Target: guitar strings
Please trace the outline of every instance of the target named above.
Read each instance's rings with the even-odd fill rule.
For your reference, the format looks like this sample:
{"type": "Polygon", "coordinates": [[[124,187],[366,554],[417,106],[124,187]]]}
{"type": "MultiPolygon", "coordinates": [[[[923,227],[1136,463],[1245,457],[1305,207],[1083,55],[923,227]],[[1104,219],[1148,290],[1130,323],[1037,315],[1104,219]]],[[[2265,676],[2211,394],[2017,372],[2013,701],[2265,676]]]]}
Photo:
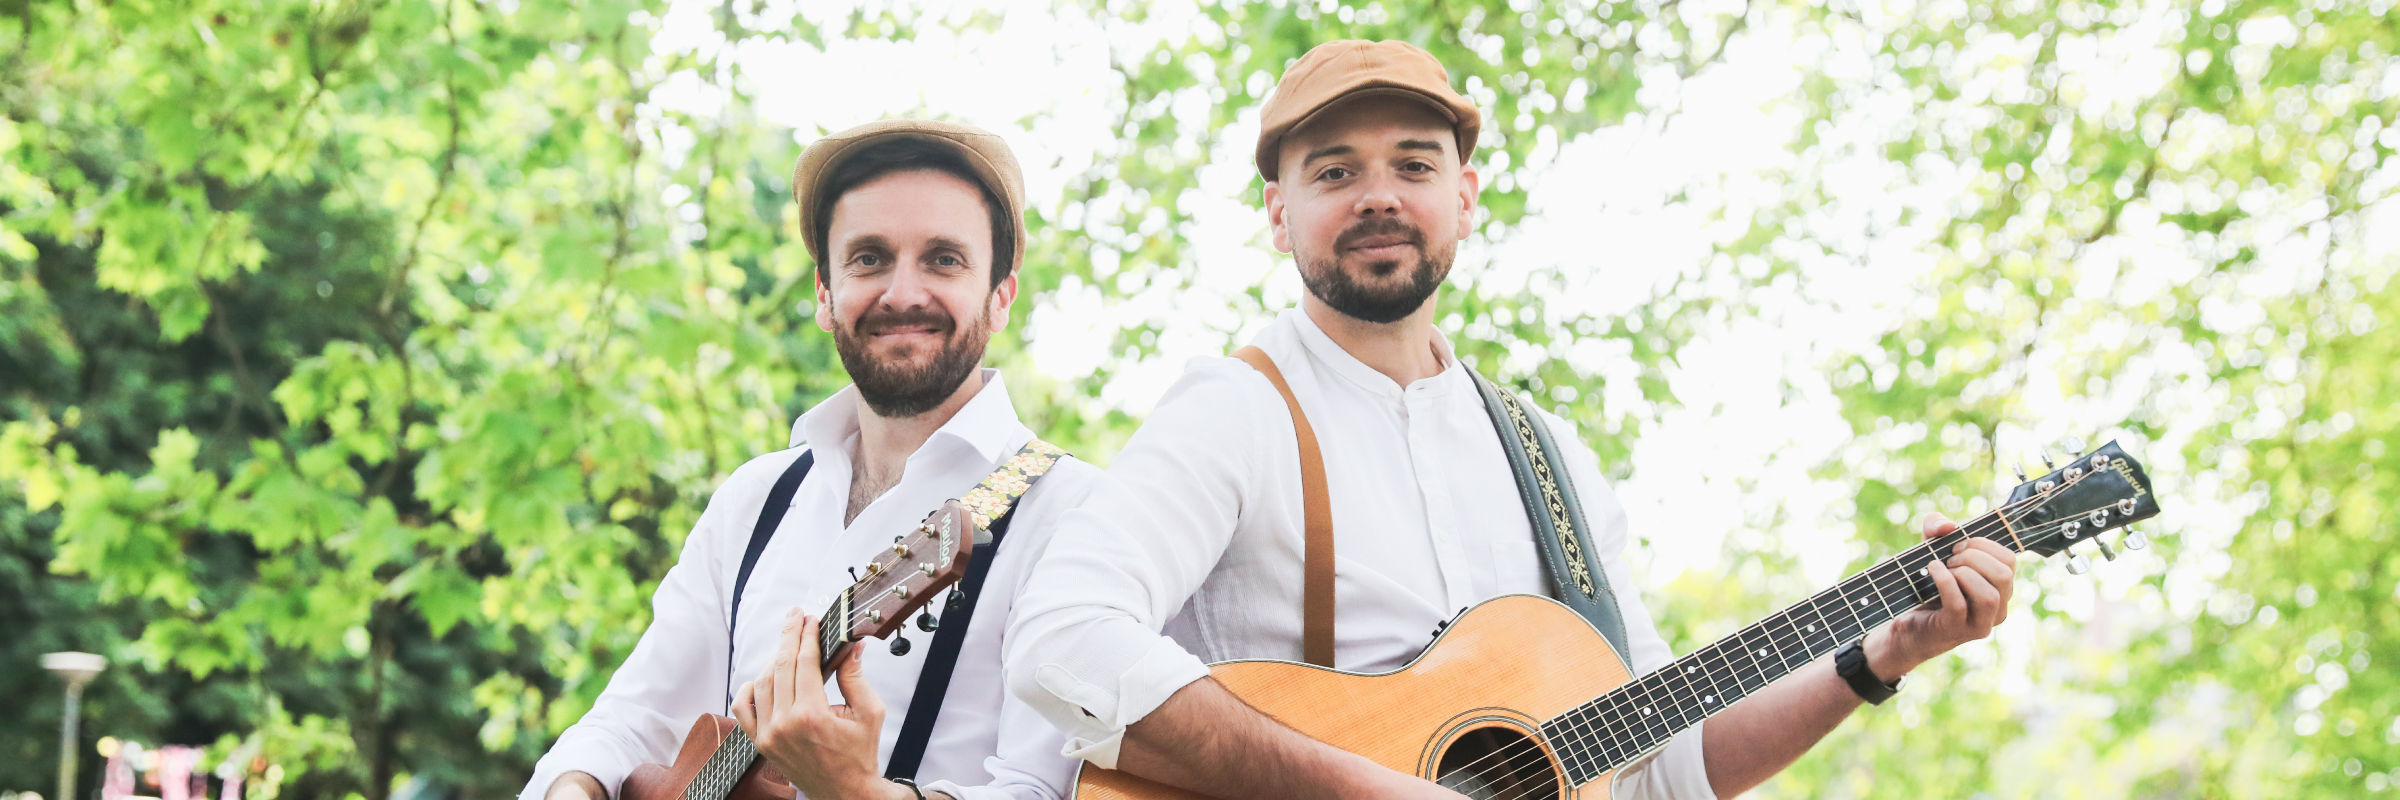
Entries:
{"type": "MultiPolygon", "coordinates": [[[[1540,746],[1529,739],[1520,741],[1511,746],[1487,755],[1459,769],[1444,775],[1454,775],[1464,772],[1487,772],[1504,766],[1508,770],[1503,774],[1513,780],[1523,780],[1528,767],[1538,774],[1546,774],[1550,772],[1548,759],[1544,757],[1540,746]],[[1494,758],[1502,758],[1503,762],[1497,765],[1487,765],[1483,763],[1494,758]]],[[[1680,723],[1672,725],[1669,730],[1662,731],[1655,727],[1655,723],[1645,723],[1641,730],[1630,730],[1629,727],[1611,726],[1611,730],[1582,732],[1570,730],[1573,736],[1552,738],[1551,742],[1555,751],[1562,740],[1578,743],[1587,743],[1591,733],[1599,733],[1605,735],[1614,735],[1622,739],[1622,734],[1631,733],[1650,736],[1661,739],[1670,737],[1688,729],[1689,725],[1680,723]]],[[[2045,533],[2063,525],[2067,520],[2062,519],[2060,522],[2041,525],[2018,533],[2045,533]]],[[[1954,544],[1956,533],[1928,541],[1932,544],[1939,545],[1947,543],[1954,544]]],[[[1717,710],[1721,710],[1725,705],[1729,705],[1731,701],[1717,704],[1717,710]]],[[[1702,719],[1714,715],[1715,711],[1709,711],[1703,715],[1702,719]]],[[[1633,688],[1634,684],[1628,684],[1618,690],[1633,688]]],[[[1650,675],[1656,675],[1665,670],[1655,671],[1650,675]]],[[[1962,528],[1960,533],[1966,533],[1968,529],[1962,528]]],[[[1619,764],[1609,764],[1611,768],[1619,764]]],[[[1820,609],[1820,622],[1823,616],[1820,609]]],[[[1712,669],[1712,682],[1715,680],[1712,669]]],[[[1654,721],[1664,722],[1663,718],[1654,721]]],[[[1871,581],[1878,578],[1870,576],[1871,581]]],[[[2085,512],[2096,509],[2084,509],[2085,512]]],[[[1603,700],[1608,699],[1604,695],[1603,700]]]]}
{"type": "MultiPolygon", "coordinates": [[[[1453,789],[1462,790],[1465,779],[1479,775],[1497,772],[1499,776],[1509,782],[1520,782],[1530,779],[1540,779],[1553,777],[1554,773],[1542,746],[1530,737],[1514,742],[1463,766],[1437,776],[1437,783],[1453,789]],[[1495,758],[1501,759],[1499,764],[1485,764],[1495,758]]],[[[1689,725],[1674,725],[1674,730],[1660,731],[1646,723],[1642,730],[1636,731],[1621,727],[1607,733],[1619,734],[1630,733],[1653,735],[1664,739],[1680,733],[1689,725]]],[[[1952,545],[1965,538],[1962,534],[1971,534],[1968,528],[1962,526],[1961,530],[1920,544],[1910,550],[1924,549],[1925,543],[1937,546],[1948,544],[1952,545]]],[[[2057,523],[2044,524],[2019,533],[2044,533],[2063,525],[2063,520],[2057,523]]],[[[1900,557],[1896,556],[1878,567],[1898,562],[1900,557]]],[[[1882,576],[1873,576],[1861,573],[1872,581],[1880,581],[1882,576]]],[[[1554,752],[1559,741],[1553,738],[1552,743],[1554,752]]],[[[1719,711],[1731,702],[1718,704],[1719,711]]],[[[1651,672],[1655,676],[1665,670],[1651,672]]],[[[1983,533],[1989,533],[1988,526],[1983,529],[1983,533]]],[[[1634,686],[1630,683],[1619,690],[1634,686]]],[[[1713,716],[1714,712],[1710,712],[1705,716],[1713,716]]],[[[1910,586],[1913,595],[1913,581],[1910,586]]],[[[1921,600],[1916,604],[1920,605],[1925,601],[1921,600]]],[[[1930,551],[1924,555],[1933,555],[1930,551]]],[[[1577,737],[1566,737],[1573,740],[1577,737]]]]}
{"type": "MultiPolygon", "coordinates": [[[[1790,618],[1785,620],[1770,619],[1745,630],[1744,634],[1757,633],[1765,634],[1767,643],[1774,645],[1783,667],[1788,671],[1796,671],[1800,665],[1791,664],[1783,645],[1776,643],[1773,633],[1767,630],[1768,623],[1782,622],[1787,626],[1804,618],[1795,613],[1803,611],[1815,614],[1819,622],[1839,626],[1838,618],[1825,613],[1822,602],[1827,595],[1838,594],[1846,601],[1852,597],[1843,587],[1838,585],[1779,615],[1790,618]]],[[[1920,585],[1909,572],[1889,568],[1904,561],[1904,557],[1912,557],[1911,553],[1905,553],[1862,573],[1864,587],[1872,590],[1885,599],[1884,611],[1894,612],[1894,605],[1889,600],[1889,595],[1897,591],[1892,583],[1896,578],[1904,588],[1911,589],[1912,607],[1932,598],[1916,593],[1920,585]]],[[[1619,717],[1626,724],[1611,725],[1599,730],[1584,728],[1579,730],[1572,726],[1567,732],[1575,735],[1575,744],[1588,744],[1595,735],[1610,740],[1609,744],[1622,744],[1629,734],[1660,738],[1661,729],[1677,727],[1666,723],[1664,718],[1653,719],[1643,723],[1638,730],[1631,723],[1634,717],[1619,717]]],[[[1685,691],[1677,698],[1678,691],[1694,688],[1687,682],[1680,686],[1674,684],[1675,672],[1667,670],[1652,672],[1652,676],[1665,672],[1667,678],[1650,681],[1648,686],[1632,682],[1621,690],[1611,693],[1616,701],[1630,699],[1633,692],[1639,692],[1655,699],[1663,696],[1667,700],[1689,702],[1691,692],[1685,691]]],[[[1706,668],[1707,673],[1704,677],[1712,688],[1721,688],[1726,681],[1725,667],[1739,667],[1730,660],[1709,657],[1724,655],[1705,651],[1718,648],[1713,643],[1709,648],[1680,660],[1677,665],[1687,667],[1684,671],[1687,675],[1699,668],[1706,668]]],[[[1939,548],[1951,546],[1966,535],[1989,534],[1988,525],[1962,529],[1959,533],[1931,540],[1927,543],[1939,548]]],[[[2084,509],[2055,522],[2035,526],[2019,534],[2039,535],[2054,531],[2078,516],[2104,506],[2084,509]]],[[[1849,608],[1858,624],[1857,633],[1869,630],[1873,626],[1865,624],[1864,618],[1856,618],[1857,608],[1849,608]]],[[[1914,557],[1928,557],[1934,555],[1922,546],[1911,548],[1914,557]]],[[[1611,702],[1612,697],[1604,697],[1584,706],[1588,708],[1611,702]]],[[[1736,681],[1734,687],[1746,696],[1751,689],[1745,689],[1736,681]]],[[[1797,637],[1797,643],[1805,644],[1810,637],[1803,635],[1797,637]]],[[[1720,709],[1731,701],[1713,704],[1720,709]]],[[[1614,704],[1628,707],[1632,704],[1615,702],[1614,704]]],[[[1892,615],[1906,612],[1904,607],[1892,615]]],[[[1762,664],[1754,657],[1753,665],[1762,664]]],[[[1926,577],[1920,572],[1916,577],[1926,577]]]]}
{"type": "MultiPolygon", "coordinates": [[[[1468,775],[1507,768],[1503,775],[1508,779],[1518,781],[1526,779],[1528,771],[1538,776],[1551,774],[1548,758],[1544,756],[1541,746],[1530,739],[1524,739],[1496,751],[1460,768],[1444,774],[1444,777],[1468,775]],[[1483,763],[1499,757],[1503,761],[1495,766],[1483,763]]],[[[1614,735],[1621,739],[1623,734],[1631,733],[1651,736],[1664,739],[1680,733],[1688,728],[1688,724],[1677,724],[1669,726],[1670,730],[1661,731],[1655,725],[1659,722],[1664,722],[1663,718],[1658,718],[1654,722],[1644,723],[1641,730],[1631,730],[1629,726],[1610,726],[1611,730],[1591,732],[1607,735],[1614,735]]],[[[1977,531],[1989,534],[1989,526],[1982,526],[1978,528],[1962,527],[1960,531],[1922,543],[1910,550],[1922,549],[1926,543],[1939,547],[1945,545],[1953,545],[1964,538],[1961,534],[1973,535],[1977,531]]],[[[2064,524],[2065,520],[2059,522],[2041,525],[2020,533],[2045,533],[2064,524]]],[[[1553,751],[1562,739],[1584,743],[1581,739],[1589,739],[1589,733],[1575,732],[1578,736],[1552,738],[1553,751]]],[[[1890,576],[1875,574],[1870,572],[1862,572],[1859,577],[1865,577],[1880,588],[1883,581],[1890,576]]],[[[1900,555],[1877,566],[1884,567],[1900,562],[1900,555]]],[[[1812,601],[1810,610],[1818,612],[1820,622],[1825,621],[1821,608],[1815,608],[1812,601]]],[[[1912,591],[1911,597],[1916,597],[1914,583],[1910,580],[1909,587],[1912,591]]],[[[1712,683],[1718,679],[1715,675],[1715,670],[1711,670],[1710,678],[1712,683]]],[[[1630,683],[1619,689],[1639,688],[1630,683]]],[[[1720,710],[1732,701],[1716,704],[1720,710]]],[[[1667,671],[1663,669],[1650,674],[1657,675],[1667,671]]],[[[1787,670],[1796,671],[1796,668],[1791,667],[1786,663],[1787,670]]],[[[1702,717],[1712,716],[1715,712],[1711,711],[1702,717]]],[[[1457,785],[1445,783],[1452,788],[1458,788],[1457,785]]],[[[1863,630],[1865,620],[1859,619],[1863,630]]],[[[1926,600],[1918,600],[1916,604],[1920,605],[1926,600]]],[[[1890,611],[1890,606],[1886,605],[1885,611],[1890,611]]],[[[1800,607],[1797,603],[1794,610],[1800,607]]],[[[1905,550],[1902,555],[1908,555],[1905,550]]],[[[1930,556],[1931,552],[1923,554],[1930,556]]],[[[1605,695],[1602,700],[1608,699],[1605,695]]],[[[1853,616],[1856,611],[1852,609],[1853,616]]],[[[1778,655],[1783,655],[1779,650],[1778,655]]],[[[1688,696],[1682,699],[1688,700],[1688,696]]]]}
{"type": "MultiPolygon", "coordinates": [[[[1970,521],[1952,533],[1924,541],[1792,606],[1777,616],[1795,616],[1790,622],[1798,622],[1795,612],[1805,609],[1816,615],[1818,624],[1828,624],[1830,630],[1839,629],[1827,616],[1820,601],[1830,594],[1839,594],[1846,601],[1850,599],[1843,586],[1860,577],[1880,597],[1893,588],[1886,583],[1896,576],[1911,598],[1918,598],[1916,584],[1907,570],[1896,571],[1897,575],[1885,574],[1894,571],[1887,569],[1915,557],[1935,557],[1940,547],[1953,547],[1959,542],[1978,536],[2000,541],[1996,533],[2007,533],[2010,538],[2007,543],[2021,544],[2024,536],[2048,533],[2107,505],[2084,509],[2020,531],[2009,525],[2008,513],[2046,500],[2078,482],[2077,478],[2053,489],[2004,506],[1970,521]]],[[[1512,780],[1525,780],[1528,766],[1542,773],[1550,772],[1549,761],[1540,745],[1528,738],[1498,749],[1476,760],[1437,777],[1437,783],[1444,777],[1471,775],[1506,767],[1505,776],[1512,780]],[[1497,764],[1484,764],[1495,758],[1503,759],[1497,764]]],[[[1669,700],[1690,700],[1689,692],[1682,698],[1673,697],[1675,689],[1691,689],[1689,685],[1679,687],[1670,685],[1642,686],[1643,679],[1664,674],[1666,678],[1655,683],[1667,684],[1674,676],[1670,669],[1682,661],[1693,660],[1692,664],[1684,664],[1687,675],[1705,667],[1703,675],[1714,687],[1726,676],[1719,675],[1719,668],[1739,669],[1729,660],[1718,660],[1711,664],[1704,652],[1735,638],[1729,637],[1630,682],[1577,709],[1597,706],[1614,698],[1623,699],[1630,698],[1629,691],[1638,690],[1649,692],[1660,689],[1667,690],[1669,700]]],[[[1554,750],[1561,741],[1582,745],[1592,744],[1595,736],[1601,737],[1603,745],[1628,745],[1642,737],[1664,740],[1689,728],[1691,723],[1666,724],[1665,716],[1644,714],[1651,720],[1642,723],[1638,730],[1631,724],[1609,725],[1604,729],[1567,729],[1565,737],[1551,737],[1554,750]]],[[[1873,624],[1881,624],[1934,598],[1916,599],[1909,609],[1893,612],[1889,601],[1881,610],[1892,615],[1873,624]]],[[[1848,602],[1843,602],[1862,632],[1872,628],[1848,602]]],[[[1784,662],[1785,676],[1800,668],[1789,664],[1789,658],[1778,645],[1776,655],[1784,662]]],[[[1738,699],[1711,703],[1717,710],[1702,713],[1703,721],[1738,699]]],[[[1773,617],[1737,632],[1738,636],[1775,621],[1773,617]]],[[[1807,645],[1807,637],[1799,636],[1796,643],[1807,645]]],[[[1633,718],[1620,716],[1617,721],[1630,723],[1633,718]]],[[[1749,690],[1741,690],[1738,682],[1734,685],[1746,697],[1749,690]]],[[[1930,578],[1921,569],[1915,574],[1930,578]]],[[[1812,656],[1802,667],[1816,658],[1812,656]]],[[[1760,664],[1754,657],[1753,666],[1760,664]]]]}
{"type": "MultiPolygon", "coordinates": [[[[1739,667],[1726,646],[1746,636],[1772,647],[1787,674],[1801,666],[1790,663],[1788,648],[1791,644],[1806,646],[1812,637],[1791,627],[1812,615],[1839,635],[1845,623],[1856,623],[1851,633],[1834,636],[1835,642],[1868,630],[1889,618],[1869,624],[1852,603],[1852,589],[1867,589],[1885,601],[1878,611],[1895,616],[1932,598],[1919,593],[1919,583],[1907,573],[1906,565],[1917,559],[1931,560],[1939,549],[1949,547],[1970,536],[1991,536],[1993,516],[1972,521],[1957,532],[1922,543],[1816,594],[1773,617],[1675,662],[1682,670],[1662,669],[1598,700],[1585,707],[1612,704],[1629,708],[1640,704],[1622,702],[1640,695],[1687,704],[1696,693],[1690,681],[1674,681],[1680,675],[1696,674],[1705,667],[1708,687],[1721,692],[1728,677],[1725,667],[1739,667]],[[1850,619],[1828,613],[1825,604],[1838,596],[1850,619]],[[1909,589],[1906,607],[1890,601],[1899,587],[1909,589]],[[1788,639],[1777,635],[1776,624],[1781,624],[1788,639]]],[[[1629,734],[1657,736],[1680,726],[1661,717],[1633,724],[1639,717],[1619,717],[1619,723],[1597,730],[1580,725],[1588,720],[1572,720],[1568,732],[1578,736],[1577,744],[1587,743],[1594,734],[1622,741],[1629,734]]],[[[2000,510],[2002,514],[2045,498],[2031,498],[2000,510]]],[[[1716,702],[1714,696],[1702,696],[1701,702],[1720,707],[1733,701],[1716,702]]],[[[1736,692],[1745,695],[1754,689],[1733,681],[1736,692]]],[[[1753,667],[1766,665],[1756,656],[1749,657],[1753,667]]],[[[2051,526],[2043,526],[2034,532],[2038,533],[2051,526]]],[[[1807,632],[1815,632],[1813,623],[1807,632]]]]}
{"type": "MultiPolygon", "coordinates": [[[[1542,762],[1540,766],[1547,768],[1547,759],[1542,758],[1539,747],[1530,744],[1530,740],[1517,742],[1514,746],[1497,750],[1493,753],[1487,755],[1480,758],[1476,761],[1463,766],[1459,769],[1454,771],[1452,774],[1468,774],[1488,770],[1496,766],[1503,766],[1508,767],[1511,774],[1522,771],[1522,765],[1509,763],[1529,758],[1542,762]],[[1483,763],[1494,758],[1499,758],[1504,759],[1503,763],[1499,765],[1490,765],[1483,763]]],[[[1969,526],[1962,526],[1962,530],[1966,530],[1979,527],[1988,529],[1989,525],[1977,525],[1974,523],[1985,522],[1991,515],[1986,515],[1970,522],[1969,526]]],[[[1950,535],[1946,535],[1930,542],[1937,546],[1947,540],[1953,539],[1956,535],[1955,533],[1950,535]]],[[[1896,563],[1910,554],[1910,551],[1903,551],[1902,553],[1894,556],[1888,563],[1896,563]]],[[[1627,688],[1637,689],[1646,688],[1638,685],[1639,678],[1634,682],[1630,682],[1624,687],[1620,687],[1620,691],[1627,688]]],[[[1871,580],[1876,580],[1878,576],[1874,576],[1875,569],[1870,567],[1870,570],[1860,574],[1869,576],[1871,580]]],[[[1814,601],[1823,596],[1827,592],[1820,592],[1818,595],[1812,596],[1808,605],[1814,606],[1814,601]]],[[[1926,550],[1925,546],[1928,542],[1920,542],[1920,544],[1909,549],[1911,550],[1926,550]]],[[[1621,733],[1628,732],[1626,729],[1615,726],[1610,727],[1616,729],[1608,732],[1611,733],[1621,733]]],[[[1667,668],[1651,673],[1654,675],[1660,672],[1668,672],[1675,664],[1670,664],[1667,668]]],[[[1655,732],[1646,723],[1644,733],[1655,732]]],[[[1994,514],[2003,513],[2009,509],[2001,509],[1994,514]]],[[[1796,610],[1802,606],[1802,604],[1795,604],[1793,608],[1796,610]]],[[[1924,555],[1931,555],[1931,551],[1928,550],[1924,555]]],[[[1606,700],[1609,695],[1604,695],[1602,700],[1606,700]]],[[[1772,622],[1772,617],[1769,620],[1761,622],[1772,622]]],[[[1914,597],[1914,592],[1912,591],[1910,596],[1914,597]]],[[[1714,674],[1715,670],[1711,669],[1711,673],[1714,674]]],[[[2031,502],[2030,498],[2024,502],[2031,502]]],[[[1877,567],[1884,566],[1880,563],[1877,567]]]]}

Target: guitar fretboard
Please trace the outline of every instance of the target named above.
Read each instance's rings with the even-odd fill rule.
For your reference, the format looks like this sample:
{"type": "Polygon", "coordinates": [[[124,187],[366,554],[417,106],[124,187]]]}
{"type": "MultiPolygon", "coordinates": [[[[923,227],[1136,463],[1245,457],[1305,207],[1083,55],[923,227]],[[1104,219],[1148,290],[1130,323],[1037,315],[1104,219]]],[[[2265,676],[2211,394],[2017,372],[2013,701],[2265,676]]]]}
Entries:
{"type": "Polygon", "coordinates": [[[1544,737],[1552,744],[1572,785],[1580,785],[1664,745],[1670,738],[1848,642],[1937,596],[1936,586],[1923,569],[1969,536],[1988,537],[2017,550],[1997,511],[1975,519],[1952,534],[1927,541],[1852,576],[1810,598],[1645,675],[1541,725],[1544,737]]]}

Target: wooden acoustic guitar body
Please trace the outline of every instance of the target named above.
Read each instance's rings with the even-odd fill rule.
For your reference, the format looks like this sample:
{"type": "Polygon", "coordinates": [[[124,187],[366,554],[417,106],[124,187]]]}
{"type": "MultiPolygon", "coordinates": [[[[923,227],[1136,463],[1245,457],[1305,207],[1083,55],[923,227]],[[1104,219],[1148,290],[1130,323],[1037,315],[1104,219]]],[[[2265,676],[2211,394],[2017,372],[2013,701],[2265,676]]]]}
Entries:
{"type": "MultiPolygon", "coordinates": [[[[1247,703],[1303,734],[1405,773],[1435,779],[1512,743],[1520,755],[1482,760],[1483,766],[1508,761],[1515,767],[1472,783],[1471,797],[1606,800],[1613,772],[1578,786],[1565,786],[1555,756],[1537,734],[1539,723],[1568,711],[1629,680],[1627,666],[1603,637],[1571,609],[1545,598],[1513,594],[1491,600],[1466,611],[1411,663],[1393,672],[1367,676],[1284,661],[1237,661],[1214,665],[1211,676],[1247,703]],[[1540,764],[1524,751],[1526,738],[1540,747],[1540,764]]],[[[1074,797],[1078,800],[1205,800],[1202,796],[1087,763],[1081,769],[1074,797]]],[[[1444,784],[1464,789],[1455,777],[1444,784]]]]}
{"type": "MultiPolygon", "coordinates": [[[[732,718],[706,713],[698,718],[684,740],[673,765],[643,764],[630,773],[620,786],[617,796],[620,800],[684,800],[688,788],[721,744],[740,730],[732,718]]],[[[798,792],[763,757],[752,762],[724,796],[728,800],[794,800],[798,792]]]]}

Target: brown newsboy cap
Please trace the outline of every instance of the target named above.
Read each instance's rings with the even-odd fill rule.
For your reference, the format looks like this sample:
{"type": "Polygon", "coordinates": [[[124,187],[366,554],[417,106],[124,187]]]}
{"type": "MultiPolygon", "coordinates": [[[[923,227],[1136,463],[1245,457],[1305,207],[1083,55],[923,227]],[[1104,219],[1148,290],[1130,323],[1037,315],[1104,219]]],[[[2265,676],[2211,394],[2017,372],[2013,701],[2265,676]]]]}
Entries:
{"type": "Polygon", "coordinates": [[[919,140],[955,148],[991,192],[1004,202],[1015,251],[1011,269],[1022,269],[1027,240],[1022,219],[1025,191],[1019,163],[1002,137],[971,125],[923,119],[891,119],[865,124],[826,137],[808,146],[795,166],[792,188],[799,211],[804,243],[819,265],[826,264],[825,242],[819,241],[814,221],[825,198],[822,185],[844,161],[877,143],[895,140],[919,140]]]}
{"type": "Polygon", "coordinates": [[[1451,88],[1446,68],[1431,54],[1405,42],[1346,40],[1318,44],[1288,69],[1263,106],[1256,160],[1261,175],[1270,182],[1278,179],[1281,139],[1324,109],[1340,100],[1362,95],[1389,94],[1422,101],[1454,123],[1459,157],[1463,164],[1473,153],[1480,129],[1481,116],[1474,104],[1451,88]]]}

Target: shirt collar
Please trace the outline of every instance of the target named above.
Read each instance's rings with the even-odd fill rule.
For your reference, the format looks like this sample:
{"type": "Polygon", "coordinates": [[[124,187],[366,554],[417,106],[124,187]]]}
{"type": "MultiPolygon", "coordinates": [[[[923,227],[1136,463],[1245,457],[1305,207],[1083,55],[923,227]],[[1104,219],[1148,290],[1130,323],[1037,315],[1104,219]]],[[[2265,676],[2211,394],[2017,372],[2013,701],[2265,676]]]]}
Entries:
{"type": "MultiPolygon", "coordinates": [[[[1300,341],[1310,354],[1350,381],[1372,392],[1394,398],[1402,397],[1403,389],[1393,379],[1361,361],[1327,335],[1302,308],[1294,307],[1282,312],[1282,320],[1293,326],[1300,341]]],[[[1434,331],[1434,350],[1444,367],[1442,372],[1421,380],[1419,384],[1438,389],[1445,388],[1464,378],[1464,368],[1455,355],[1447,338],[1437,327],[1434,331]]]]}
{"type": "MultiPolygon", "coordinates": [[[[981,368],[983,387],[927,440],[927,445],[946,438],[967,445],[988,462],[996,463],[1020,444],[1019,432],[1029,435],[1016,414],[999,369],[981,368]]],[[[810,443],[839,453],[818,453],[819,460],[834,456],[847,460],[850,440],[860,432],[857,388],[851,384],[809,410],[794,423],[789,442],[794,447],[810,443]]]]}

